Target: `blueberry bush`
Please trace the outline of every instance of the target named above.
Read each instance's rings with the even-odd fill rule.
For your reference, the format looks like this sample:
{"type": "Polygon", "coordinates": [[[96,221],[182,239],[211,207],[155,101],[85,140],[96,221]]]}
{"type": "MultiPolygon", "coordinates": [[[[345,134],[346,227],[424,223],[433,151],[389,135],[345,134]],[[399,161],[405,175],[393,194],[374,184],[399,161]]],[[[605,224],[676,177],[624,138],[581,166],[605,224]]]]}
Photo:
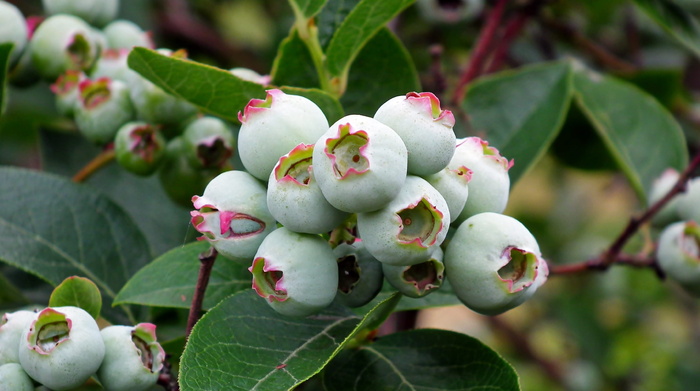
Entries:
{"type": "Polygon", "coordinates": [[[565,1],[561,0],[155,0],[132,2],[113,0],[0,0],[0,314],[0,390],[326,390],[693,390],[700,378],[700,168],[700,111],[695,100],[700,92],[700,3],[694,0],[565,1]]]}

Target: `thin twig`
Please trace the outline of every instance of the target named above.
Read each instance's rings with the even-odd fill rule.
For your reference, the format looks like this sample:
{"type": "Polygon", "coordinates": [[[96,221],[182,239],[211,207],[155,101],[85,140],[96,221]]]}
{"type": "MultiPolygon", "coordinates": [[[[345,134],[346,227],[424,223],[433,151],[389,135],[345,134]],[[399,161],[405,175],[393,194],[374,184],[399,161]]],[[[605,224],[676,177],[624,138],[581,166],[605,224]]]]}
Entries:
{"type": "Polygon", "coordinates": [[[533,16],[537,14],[546,1],[542,0],[534,0],[517,11],[515,15],[511,17],[505,27],[502,35],[498,41],[498,45],[493,51],[490,63],[484,74],[492,73],[500,69],[507,56],[510,47],[515,39],[519,35],[529,19],[533,16]]]}
{"type": "Polygon", "coordinates": [[[631,217],[627,225],[610,246],[600,256],[580,263],[576,263],[565,265],[550,265],[550,273],[554,275],[557,274],[568,274],[591,270],[598,271],[603,271],[608,269],[611,265],[616,263],[639,267],[651,267],[655,269],[660,277],[663,275],[654,259],[650,258],[636,258],[625,255],[621,253],[624,246],[640,228],[661,210],[672,198],[685,191],[687,182],[691,177],[696,169],[700,166],[700,154],[699,152],[681,174],[674,185],[663,197],[653,204],[639,217],[631,217]]]}
{"type": "Polygon", "coordinates": [[[110,144],[99,154],[95,158],[89,162],[79,171],[73,176],[72,181],[77,183],[81,183],[87,180],[89,177],[115,159],[116,155],[114,150],[110,144]]]}
{"type": "Polygon", "coordinates": [[[431,59],[430,73],[432,77],[432,87],[430,90],[442,101],[442,96],[445,91],[447,86],[447,82],[441,66],[442,61],[443,49],[442,45],[438,44],[430,46],[429,50],[431,59]]]}
{"type": "Polygon", "coordinates": [[[458,107],[463,100],[466,94],[467,85],[480,74],[491,47],[502,18],[508,0],[497,0],[486,21],[480,33],[470,60],[468,66],[462,74],[453,95],[452,103],[453,107],[458,107]]]}
{"type": "Polygon", "coordinates": [[[210,249],[204,252],[199,255],[200,265],[199,273],[188,318],[186,332],[186,338],[189,336],[194,326],[201,317],[202,309],[202,305],[206,290],[214,263],[218,253],[215,248],[211,247],[210,249]]]}
{"type": "Polygon", "coordinates": [[[632,72],[636,70],[636,66],[625,60],[621,59],[609,51],[604,47],[588,38],[580,32],[568,25],[553,19],[547,18],[541,18],[539,19],[543,26],[568,39],[575,45],[587,52],[597,61],[602,65],[613,70],[624,72],[632,72]]]}

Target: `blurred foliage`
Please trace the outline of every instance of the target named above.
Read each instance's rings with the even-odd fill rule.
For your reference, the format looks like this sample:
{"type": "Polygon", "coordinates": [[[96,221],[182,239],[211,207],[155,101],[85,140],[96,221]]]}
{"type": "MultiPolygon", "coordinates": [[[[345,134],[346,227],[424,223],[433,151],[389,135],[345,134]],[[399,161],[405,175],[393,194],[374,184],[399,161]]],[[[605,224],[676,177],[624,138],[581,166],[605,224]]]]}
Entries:
{"type": "MultiPolygon", "coordinates": [[[[652,270],[614,267],[604,273],[592,272],[552,277],[532,300],[500,317],[496,323],[461,306],[425,311],[430,327],[442,327],[468,333],[491,346],[516,368],[523,390],[642,390],[646,391],[695,390],[700,379],[700,308],[697,301],[672,283],[658,278],[652,270]],[[553,365],[559,373],[552,374],[543,363],[553,365]],[[530,344],[531,352],[522,348],[522,339],[530,344]]],[[[521,220],[537,237],[544,254],[553,264],[580,262],[598,255],[642,207],[581,110],[572,105],[561,131],[547,155],[520,179],[513,189],[507,213],[521,220]]],[[[696,100],[700,85],[700,69],[696,58],[628,0],[593,0],[589,1],[549,1],[538,17],[567,25],[611,53],[634,65],[632,72],[612,69],[576,40],[548,29],[544,23],[529,23],[515,41],[506,59],[507,68],[569,57],[640,87],[678,117],[693,152],[698,149],[700,114],[696,100]]],[[[239,66],[270,74],[278,44],[287,36],[295,19],[287,3],[279,0],[194,0],[188,1],[122,1],[119,15],[153,32],[155,41],[168,48],[186,48],[191,59],[226,69],[239,66]],[[215,31],[223,46],[202,45],[189,25],[165,26],[165,16],[174,4],[189,6],[189,16],[215,31]]],[[[6,113],[0,119],[0,164],[43,169],[70,176],[99,152],[76,138],[73,123],[58,116],[47,82],[25,89],[10,87],[6,113]]],[[[475,43],[484,20],[483,12],[450,24],[427,19],[414,4],[388,25],[412,58],[425,91],[434,91],[446,103],[475,43]],[[438,47],[440,72],[436,72],[434,54],[438,47]]],[[[146,206],[160,212],[158,221],[136,220],[144,231],[156,256],[192,240],[194,233],[188,225],[188,211],[168,200],[153,180],[145,180],[111,167],[88,181],[135,217],[144,207],[133,202],[141,191],[154,195],[146,206]]],[[[31,303],[47,302],[51,289],[43,282],[16,269],[0,265],[0,308],[14,308],[31,303]]],[[[183,327],[185,319],[177,310],[156,309],[152,314],[164,331],[183,327]]],[[[658,234],[656,227],[647,227],[628,245],[628,252],[643,251],[658,234]]],[[[14,1],[26,15],[41,13],[40,0],[14,1]]],[[[700,0],[683,0],[675,2],[700,17],[700,0]]],[[[475,131],[463,124],[462,133],[471,134],[475,131]]],[[[171,343],[181,349],[181,339],[171,343]]]]}

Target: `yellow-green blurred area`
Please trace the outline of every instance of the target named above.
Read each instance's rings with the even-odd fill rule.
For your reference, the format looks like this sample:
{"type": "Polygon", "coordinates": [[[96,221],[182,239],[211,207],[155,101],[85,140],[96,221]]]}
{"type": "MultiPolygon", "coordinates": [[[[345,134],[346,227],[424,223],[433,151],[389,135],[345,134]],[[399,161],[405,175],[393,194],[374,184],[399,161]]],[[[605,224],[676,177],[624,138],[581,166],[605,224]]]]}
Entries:
{"type": "MultiPolygon", "coordinates": [[[[443,328],[463,332],[481,340],[514,365],[525,391],[637,390],[641,391],[700,390],[700,308],[697,300],[671,281],[660,279],[652,269],[613,265],[609,270],[555,275],[525,304],[493,319],[479,315],[462,306],[436,308],[419,311],[416,327],[443,328]]],[[[570,111],[562,133],[549,152],[513,186],[507,213],[523,222],[537,238],[544,256],[551,265],[582,262],[600,255],[622,231],[631,217],[645,209],[589,125],[577,111],[570,111]]],[[[627,1],[553,1],[541,11],[543,15],[573,25],[591,41],[638,66],[636,73],[611,71],[575,43],[533,23],[525,27],[507,55],[506,68],[570,56],[633,83],[655,96],[681,122],[692,152],[698,149],[700,114],[696,93],[700,90],[700,62],[627,1]],[[637,48],[628,46],[631,35],[637,39],[637,48]]],[[[122,0],[119,15],[152,32],[157,46],[175,49],[186,48],[191,59],[226,69],[242,66],[269,75],[279,43],[289,32],[295,18],[288,4],[281,0],[174,0],[144,1],[122,0]]],[[[481,12],[445,21],[424,11],[438,6],[436,1],[418,1],[425,4],[411,6],[389,25],[406,46],[417,67],[424,88],[448,97],[470,55],[485,17],[481,12]],[[435,68],[431,48],[440,47],[439,72],[435,68]]],[[[63,175],[70,175],[100,151],[90,144],[80,153],[65,155],[61,166],[45,157],[45,134],[65,135],[77,132],[72,121],[58,116],[47,81],[28,88],[9,87],[7,111],[0,119],[0,164],[49,169],[63,175]]],[[[41,288],[41,282],[5,266],[0,267],[29,302],[40,302],[51,289],[41,288]]],[[[659,235],[659,227],[644,226],[625,248],[625,253],[652,252],[651,244],[659,235]]],[[[26,15],[41,15],[41,2],[35,0],[12,0],[26,15]]],[[[677,1],[693,13],[700,13],[700,0],[677,1]]],[[[7,306],[12,295],[0,288],[0,309],[7,306]]],[[[188,219],[185,212],[180,229],[185,231],[188,219]]],[[[460,129],[477,132],[460,122],[460,129]]],[[[171,246],[182,245],[182,235],[171,246]]]]}

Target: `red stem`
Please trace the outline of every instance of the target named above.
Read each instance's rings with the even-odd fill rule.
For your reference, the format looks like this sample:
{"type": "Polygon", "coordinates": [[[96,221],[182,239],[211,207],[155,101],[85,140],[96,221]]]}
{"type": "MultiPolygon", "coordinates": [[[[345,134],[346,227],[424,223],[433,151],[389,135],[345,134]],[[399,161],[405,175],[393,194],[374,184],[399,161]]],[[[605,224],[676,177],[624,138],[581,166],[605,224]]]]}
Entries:
{"type": "Polygon", "coordinates": [[[557,274],[568,274],[591,270],[603,271],[609,268],[613,263],[625,264],[637,267],[652,267],[656,269],[658,275],[663,276],[654,259],[647,258],[636,258],[621,254],[623,247],[640,228],[644,224],[660,211],[672,198],[685,191],[687,183],[693,173],[700,165],[700,153],[698,153],[686,168],[680,175],[673,187],[659,200],[653,204],[639,217],[631,217],[627,225],[624,229],[607,250],[606,250],[598,257],[580,263],[576,263],[565,265],[550,265],[550,273],[554,275],[557,274]]]}
{"type": "Polygon", "coordinates": [[[454,93],[452,103],[454,107],[458,107],[466,95],[466,89],[468,84],[474,79],[480,75],[485,61],[488,56],[491,45],[501,21],[508,0],[498,0],[489,14],[488,18],[481,31],[468,66],[461,76],[454,93]]]}
{"type": "Polygon", "coordinates": [[[204,252],[199,255],[200,267],[198,278],[196,285],[188,318],[186,332],[186,338],[189,336],[194,326],[201,317],[202,309],[202,305],[206,290],[214,263],[218,253],[215,248],[211,247],[210,249],[204,252]]]}

